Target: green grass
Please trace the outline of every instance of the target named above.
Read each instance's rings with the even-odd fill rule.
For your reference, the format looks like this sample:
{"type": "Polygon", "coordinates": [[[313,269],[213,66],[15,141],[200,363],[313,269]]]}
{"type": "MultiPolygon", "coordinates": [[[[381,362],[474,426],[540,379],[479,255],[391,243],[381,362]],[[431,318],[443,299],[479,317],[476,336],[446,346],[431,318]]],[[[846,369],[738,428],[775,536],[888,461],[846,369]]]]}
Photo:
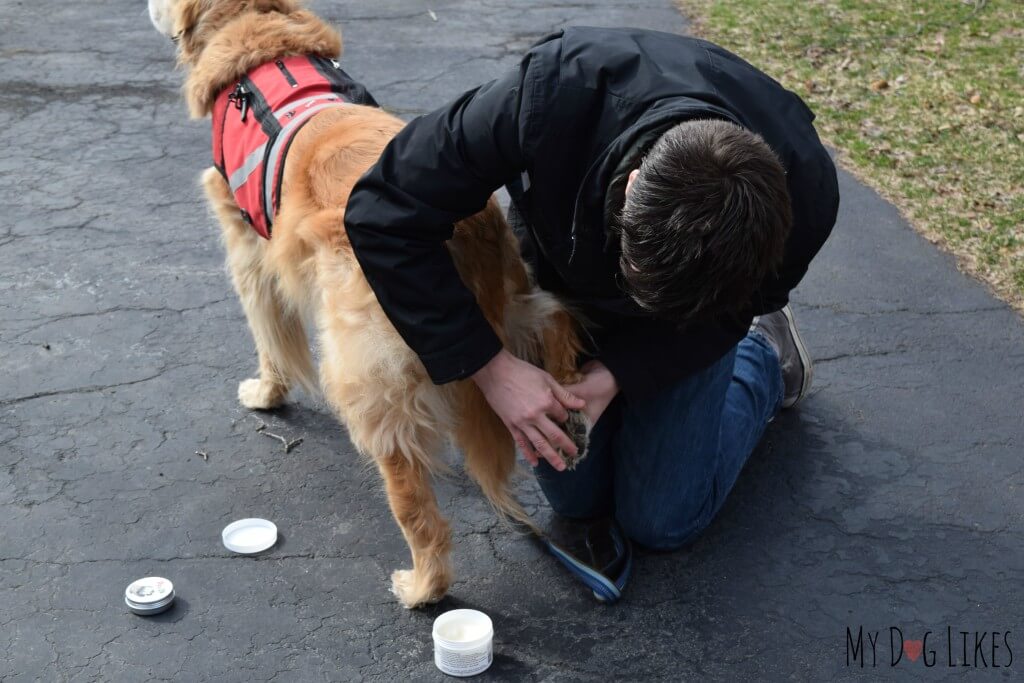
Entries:
{"type": "Polygon", "coordinates": [[[818,114],[816,124],[823,138],[841,151],[843,165],[895,203],[925,236],[956,254],[963,269],[986,281],[1002,297],[1024,311],[1024,2],[1016,0],[679,0],[681,6],[696,22],[695,32],[736,52],[802,96],[818,114]]]}

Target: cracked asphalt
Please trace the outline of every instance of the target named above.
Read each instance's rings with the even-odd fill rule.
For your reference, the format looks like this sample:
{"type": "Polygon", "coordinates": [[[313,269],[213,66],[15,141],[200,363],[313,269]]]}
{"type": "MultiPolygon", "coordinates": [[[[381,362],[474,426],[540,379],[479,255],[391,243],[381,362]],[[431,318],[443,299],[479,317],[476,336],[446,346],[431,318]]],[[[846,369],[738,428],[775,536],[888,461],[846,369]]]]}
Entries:
{"type": "MultiPolygon", "coordinates": [[[[344,431],[317,399],[302,395],[265,419],[273,432],[305,441],[287,455],[235,401],[236,386],[256,369],[252,344],[223,268],[217,234],[195,180],[209,160],[207,123],[187,121],[169,45],[152,30],[139,0],[76,2],[0,0],[0,451],[0,681],[237,681],[442,680],[432,663],[431,620],[457,605],[483,609],[495,620],[496,655],[486,680],[700,679],[704,680],[1019,677],[1024,653],[1024,508],[1021,445],[1024,428],[1024,326],[1018,317],[907,226],[896,210],[844,173],[839,226],[795,296],[795,309],[818,360],[815,393],[801,408],[776,420],[709,533],[685,552],[641,557],[623,603],[601,607],[527,540],[497,525],[481,497],[460,477],[440,485],[442,505],[453,520],[458,581],[442,604],[417,613],[401,610],[388,591],[387,574],[409,561],[375,473],[355,455],[344,431]],[[947,667],[946,627],[956,632],[1009,632],[1013,664],[986,668],[947,667]],[[284,538],[274,550],[255,559],[229,555],[218,534],[231,519],[260,515],[277,522],[284,538]],[[121,598],[130,580],[155,573],[172,579],[180,596],[173,611],[149,619],[127,613],[121,598]],[[847,666],[846,628],[881,632],[876,669],[847,666]],[[923,659],[889,667],[889,626],[898,626],[909,640],[934,631],[923,659]],[[936,667],[923,666],[930,647],[938,649],[936,667]]],[[[312,7],[345,29],[345,67],[388,108],[410,118],[501,72],[536,38],[564,24],[637,25],[682,32],[687,26],[667,0],[320,2],[312,7]]],[[[521,495],[542,518],[546,513],[534,483],[525,478],[521,495]]]]}

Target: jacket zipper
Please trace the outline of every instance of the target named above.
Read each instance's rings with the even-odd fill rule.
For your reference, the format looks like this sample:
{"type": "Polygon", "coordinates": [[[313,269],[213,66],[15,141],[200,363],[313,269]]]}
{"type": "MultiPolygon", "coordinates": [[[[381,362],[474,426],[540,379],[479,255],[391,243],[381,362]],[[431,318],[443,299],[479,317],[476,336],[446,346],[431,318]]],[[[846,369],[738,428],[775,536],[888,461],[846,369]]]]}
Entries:
{"type": "Polygon", "coordinates": [[[281,59],[276,60],[276,64],[279,69],[291,87],[294,88],[298,86],[298,84],[296,80],[293,76],[288,70],[281,59]]]}

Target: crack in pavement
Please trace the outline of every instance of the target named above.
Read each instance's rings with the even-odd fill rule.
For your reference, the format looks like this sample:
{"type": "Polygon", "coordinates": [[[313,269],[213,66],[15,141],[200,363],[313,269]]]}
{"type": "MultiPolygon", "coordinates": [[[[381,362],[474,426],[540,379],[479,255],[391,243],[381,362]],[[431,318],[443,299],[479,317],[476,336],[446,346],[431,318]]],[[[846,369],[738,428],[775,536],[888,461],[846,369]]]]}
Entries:
{"type": "Polygon", "coordinates": [[[160,377],[172,368],[165,368],[158,373],[138,379],[119,383],[100,385],[95,385],[39,392],[14,398],[0,399],[0,406],[12,405],[49,397],[67,395],[95,393],[111,389],[140,384],[160,377]]]}

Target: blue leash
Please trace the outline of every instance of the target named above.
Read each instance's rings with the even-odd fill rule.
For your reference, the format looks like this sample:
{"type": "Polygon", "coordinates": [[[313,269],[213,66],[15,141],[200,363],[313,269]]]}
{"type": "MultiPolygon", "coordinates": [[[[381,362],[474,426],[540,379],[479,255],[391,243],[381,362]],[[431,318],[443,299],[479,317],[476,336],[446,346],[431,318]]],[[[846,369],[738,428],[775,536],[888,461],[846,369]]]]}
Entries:
{"type": "Polygon", "coordinates": [[[613,561],[600,570],[580,560],[571,553],[541,534],[538,538],[548,552],[591,590],[595,598],[600,602],[611,605],[619,600],[631,573],[632,567],[632,548],[629,540],[614,522],[609,529],[616,555],[613,561]]]}

